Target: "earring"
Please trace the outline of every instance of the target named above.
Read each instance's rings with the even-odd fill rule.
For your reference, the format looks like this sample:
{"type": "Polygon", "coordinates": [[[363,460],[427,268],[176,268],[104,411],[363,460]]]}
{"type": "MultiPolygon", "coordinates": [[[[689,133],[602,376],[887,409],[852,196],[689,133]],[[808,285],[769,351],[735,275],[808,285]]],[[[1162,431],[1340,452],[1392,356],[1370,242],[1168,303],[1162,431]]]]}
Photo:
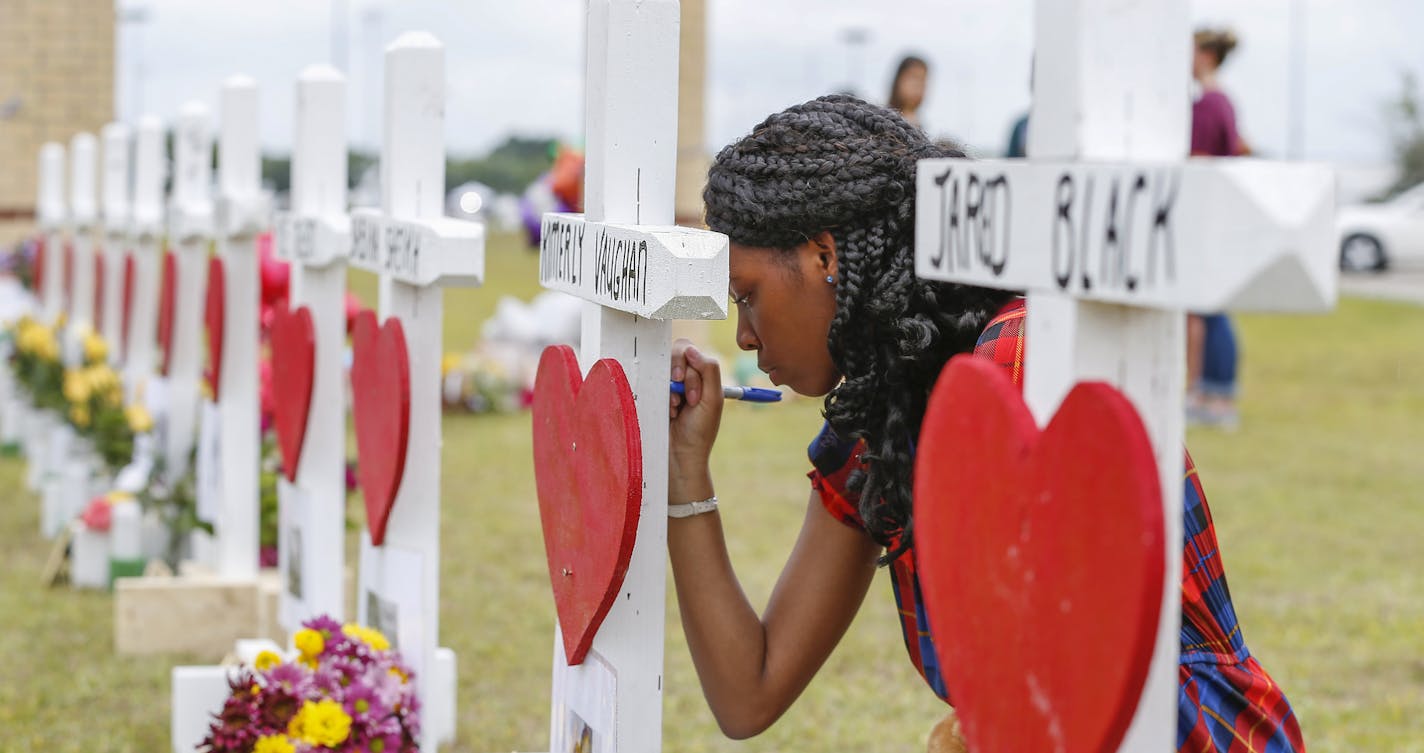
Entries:
{"type": "Polygon", "coordinates": [[[826,282],[829,284],[834,284],[835,280],[833,276],[828,275],[826,278],[826,282]]]}

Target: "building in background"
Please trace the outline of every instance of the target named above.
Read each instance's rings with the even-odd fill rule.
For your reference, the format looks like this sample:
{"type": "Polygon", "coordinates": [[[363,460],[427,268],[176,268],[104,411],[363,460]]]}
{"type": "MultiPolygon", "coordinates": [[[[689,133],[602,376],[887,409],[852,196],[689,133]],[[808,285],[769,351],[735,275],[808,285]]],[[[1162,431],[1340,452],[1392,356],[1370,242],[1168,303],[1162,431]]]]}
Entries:
{"type": "Polygon", "coordinates": [[[38,156],[41,145],[49,140],[67,144],[74,134],[85,131],[97,134],[103,125],[114,119],[116,6],[114,0],[0,0],[0,244],[8,244],[32,232],[37,191],[38,156]]]}
{"type": "Polygon", "coordinates": [[[674,209],[678,224],[702,226],[704,214],[702,195],[710,160],[705,141],[705,118],[707,54],[707,15],[706,0],[681,0],[681,11],[678,128],[678,153],[674,209]]]}

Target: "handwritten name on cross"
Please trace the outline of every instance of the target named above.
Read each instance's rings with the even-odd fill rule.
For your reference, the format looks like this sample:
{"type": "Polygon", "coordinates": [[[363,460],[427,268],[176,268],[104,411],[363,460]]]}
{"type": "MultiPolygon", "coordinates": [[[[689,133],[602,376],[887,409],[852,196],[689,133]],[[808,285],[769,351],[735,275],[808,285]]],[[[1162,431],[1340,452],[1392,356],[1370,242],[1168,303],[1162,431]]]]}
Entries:
{"type": "Polygon", "coordinates": [[[728,248],[726,236],[672,226],[676,155],[679,11],[675,1],[595,0],[589,3],[587,24],[585,216],[554,214],[544,216],[540,268],[541,284],[585,299],[579,362],[585,372],[600,358],[615,357],[623,367],[636,401],[642,450],[643,495],[634,548],[621,588],[582,665],[567,666],[562,641],[555,639],[552,750],[573,748],[567,714],[577,714],[618,750],[660,750],[664,619],[668,424],[665,411],[670,350],[670,319],[726,318],[728,248]]]}
{"type": "MultiPolygon", "coordinates": [[[[422,730],[422,750],[431,750],[454,735],[455,654],[439,647],[440,477],[441,412],[439,390],[443,324],[443,287],[481,285],[484,273],[484,225],[443,217],[444,166],[445,46],[429,32],[407,32],[395,40],[385,52],[382,208],[353,210],[351,264],[381,276],[378,327],[399,324],[405,347],[408,420],[405,444],[394,449],[404,460],[393,498],[378,478],[362,477],[369,532],[363,536],[358,604],[359,620],[387,632],[417,673],[429,678],[419,689],[431,722],[422,730]]],[[[367,394],[355,395],[358,446],[362,453],[391,451],[382,444],[374,445],[369,422],[380,426],[381,412],[403,396],[386,391],[373,402],[367,394]]],[[[353,368],[353,390],[359,381],[366,390],[383,385],[382,366],[371,356],[390,357],[373,343],[374,352],[358,351],[353,368]]]]}
{"type": "Polygon", "coordinates": [[[157,327],[160,247],[165,224],[163,197],[164,172],[163,151],[164,134],[161,122],[156,117],[146,116],[139,120],[135,137],[131,216],[126,235],[133,261],[132,293],[129,299],[128,331],[126,335],[125,378],[128,399],[149,398],[144,389],[153,373],[155,365],[157,327]]]}
{"type": "Polygon", "coordinates": [[[312,360],[309,406],[301,428],[303,433],[294,481],[279,480],[280,525],[279,556],[284,586],[280,609],[282,625],[291,632],[299,628],[301,621],[320,614],[343,616],[346,427],[342,378],[345,330],[346,259],[351,245],[347,215],[347,137],[345,127],[346,77],[329,65],[313,65],[302,71],[296,86],[296,128],[293,153],[291,212],[279,214],[274,222],[276,255],[292,264],[290,309],[306,308],[310,315],[315,345],[312,360]]]}
{"type": "Polygon", "coordinates": [[[928,160],[918,166],[916,224],[917,272],[921,277],[1027,292],[1025,398],[1040,423],[1046,422],[1075,382],[1092,379],[1115,383],[1133,403],[1153,443],[1162,493],[1167,561],[1156,643],[1146,683],[1119,751],[1159,751],[1176,744],[1182,519],[1184,312],[1235,309],[1306,311],[1330,308],[1336,295],[1332,243],[1333,179],[1326,168],[1251,160],[1181,161],[1187,150],[1190,25],[1186,0],[1084,0],[1075,4],[1041,0],[1036,4],[1036,86],[1027,162],[928,160]]]}
{"type": "Polygon", "coordinates": [[[131,218],[131,184],[130,180],[132,133],[128,126],[119,122],[111,122],[102,129],[102,178],[100,211],[103,228],[103,245],[102,249],[103,269],[102,290],[99,295],[103,309],[95,312],[102,322],[100,331],[109,348],[109,363],[121,366],[123,359],[123,307],[124,264],[127,253],[125,246],[131,218]]]}
{"type": "Polygon", "coordinates": [[[922,161],[916,229],[921,248],[916,270],[919,277],[1027,290],[1060,292],[1083,300],[1185,310],[1318,310],[1330,306],[1335,294],[1334,266],[1329,258],[1301,254],[1332,234],[1332,195],[1321,182],[1325,178],[1317,166],[1235,159],[1133,166],[1049,161],[922,161]],[[1301,288],[1282,297],[1282,285],[1298,279],[1301,288]]]}

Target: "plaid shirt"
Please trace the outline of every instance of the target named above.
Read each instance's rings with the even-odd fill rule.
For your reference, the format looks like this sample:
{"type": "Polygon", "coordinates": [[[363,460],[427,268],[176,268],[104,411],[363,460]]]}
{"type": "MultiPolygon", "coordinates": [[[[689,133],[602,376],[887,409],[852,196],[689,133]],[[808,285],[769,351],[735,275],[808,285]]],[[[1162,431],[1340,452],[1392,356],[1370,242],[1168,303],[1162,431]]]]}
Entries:
{"type": "MultiPolygon", "coordinates": [[[[1298,723],[1284,694],[1247,649],[1232,605],[1213,524],[1200,479],[1189,455],[1185,456],[1181,647],[1177,741],[1180,753],[1207,751],[1231,753],[1298,753],[1305,750],[1298,723]]],[[[847,490],[848,477],[861,466],[862,443],[840,441],[827,424],[808,448],[814,469],[809,475],[827,511],[844,523],[864,531],[855,496],[847,490]]],[[[911,552],[891,565],[891,582],[910,659],[936,695],[948,701],[948,691],[940,673],[911,552]]],[[[1025,303],[1018,299],[999,312],[980,337],[974,354],[990,359],[1008,370],[1015,384],[1023,385],[1025,303]]]]}

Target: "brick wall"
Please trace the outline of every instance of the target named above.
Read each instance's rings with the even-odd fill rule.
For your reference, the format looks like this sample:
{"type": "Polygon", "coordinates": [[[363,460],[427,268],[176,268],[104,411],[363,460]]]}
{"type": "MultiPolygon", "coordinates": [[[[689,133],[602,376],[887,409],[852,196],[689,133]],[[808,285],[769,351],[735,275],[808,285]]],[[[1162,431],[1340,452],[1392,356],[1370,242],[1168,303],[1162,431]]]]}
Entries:
{"type": "Polygon", "coordinates": [[[114,119],[115,43],[115,0],[0,0],[0,244],[9,244],[34,227],[30,217],[36,201],[39,147],[48,140],[67,144],[74,134],[86,131],[97,134],[104,124],[114,119]]]}

